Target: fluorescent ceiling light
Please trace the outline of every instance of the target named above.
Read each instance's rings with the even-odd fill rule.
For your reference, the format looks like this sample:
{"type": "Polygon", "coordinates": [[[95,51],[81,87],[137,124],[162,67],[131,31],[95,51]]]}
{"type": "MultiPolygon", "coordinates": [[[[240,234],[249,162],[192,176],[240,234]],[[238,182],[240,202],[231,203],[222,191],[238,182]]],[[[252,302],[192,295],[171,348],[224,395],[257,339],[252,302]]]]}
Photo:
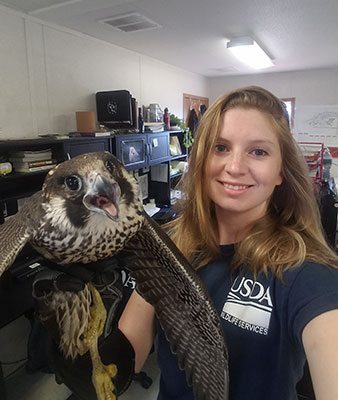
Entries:
{"type": "Polygon", "coordinates": [[[249,37],[243,37],[241,38],[234,38],[227,42],[227,47],[239,60],[253,68],[257,69],[261,69],[270,67],[274,65],[271,59],[253,39],[249,37]]]}

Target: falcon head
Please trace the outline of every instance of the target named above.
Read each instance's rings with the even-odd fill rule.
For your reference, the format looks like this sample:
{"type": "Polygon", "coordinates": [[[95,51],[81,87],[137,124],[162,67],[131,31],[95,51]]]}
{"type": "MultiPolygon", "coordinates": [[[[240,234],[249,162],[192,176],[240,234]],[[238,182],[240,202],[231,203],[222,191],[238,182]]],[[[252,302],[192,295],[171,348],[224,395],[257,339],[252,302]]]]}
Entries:
{"type": "Polygon", "coordinates": [[[102,221],[107,217],[116,222],[125,216],[120,214],[135,208],[139,211],[141,207],[138,197],[138,192],[136,181],[125,169],[118,159],[107,152],[83,154],[60,164],[48,173],[42,189],[42,202],[49,205],[48,210],[55,215],[60,215],[60,211],[64,211],[65,222],[77,227],[83,227],[98,219],[96,213],[101,216],[102,221]]]}

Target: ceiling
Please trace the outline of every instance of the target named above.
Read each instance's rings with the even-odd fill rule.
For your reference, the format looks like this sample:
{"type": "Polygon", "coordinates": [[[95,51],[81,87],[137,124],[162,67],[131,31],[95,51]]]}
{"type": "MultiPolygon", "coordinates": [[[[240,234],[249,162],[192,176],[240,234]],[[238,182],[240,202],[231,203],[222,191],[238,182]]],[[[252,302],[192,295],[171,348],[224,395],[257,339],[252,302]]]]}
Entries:
{"type": "Polygon", "coordinates": [[[72,29],[179,67],[208,77],[226,75],[239,75],[257,72],[236,61],[225,45],[226,39],[242,36],[250,36],[256,40],[274,60],[274,66],[258,72],[275,72],[322,68],[338,67],[338,0],[133,0],[0,0],[1,4],[40,19],[72,29]],[[138,14],[155,23],[156,28],[131,32],[124,32],[102,21],[112,17],[134,13],[138,14]]]}

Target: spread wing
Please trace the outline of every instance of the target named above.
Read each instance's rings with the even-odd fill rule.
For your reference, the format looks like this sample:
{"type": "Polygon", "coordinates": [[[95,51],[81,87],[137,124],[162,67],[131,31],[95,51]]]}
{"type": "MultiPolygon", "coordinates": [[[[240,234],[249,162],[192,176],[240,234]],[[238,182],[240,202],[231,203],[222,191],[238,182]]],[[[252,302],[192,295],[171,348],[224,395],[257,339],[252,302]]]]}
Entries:
{"type": "Polygon", "coordinates": [[[147,301],[154,306],[156,314],[170,344],[172,350],[178,357],[180,368],[185,370],[188,384],[193,386],[194,397],[198,400],[219,400],[228,398],[228,373],[227,350],[219,318],[199,277],[165,232],[149,217],[145,216],[146,220],[143,227],[127,245],[125,249],[134,251],[138,258],[132,268],[132,275],[136,278],[138,290],[147,301]]]}
{"type": "Polygon", "coordinates": [[[36,227],[36,214],[38,210],[38,205],[40,202],[40,193],[37,193],[28,199],[27,199],[22,209],[12,217],[7,220],[5,224],[0,225],[0,241],[1,245],[0,260],[0,277],[6,269],[11,266],[17,256],[24,246],[30,239],[36,227]]]}

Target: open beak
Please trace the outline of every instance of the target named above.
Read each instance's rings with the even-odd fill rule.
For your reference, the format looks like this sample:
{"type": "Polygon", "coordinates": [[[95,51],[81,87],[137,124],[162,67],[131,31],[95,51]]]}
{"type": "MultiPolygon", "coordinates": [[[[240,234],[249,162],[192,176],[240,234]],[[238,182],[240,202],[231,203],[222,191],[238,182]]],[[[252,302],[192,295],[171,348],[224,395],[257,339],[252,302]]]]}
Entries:
{"type": "Polygon", "coordinates": [[[99,213],[112,219],[116,221],[119,217],[119,210],[118,205],[120,197],[120,189],[117,183],[113,183],[109,182],[104,178],[97,174],[93,186],[88,190],[83,199],[83,204],[90,210],[99,213]]]}

